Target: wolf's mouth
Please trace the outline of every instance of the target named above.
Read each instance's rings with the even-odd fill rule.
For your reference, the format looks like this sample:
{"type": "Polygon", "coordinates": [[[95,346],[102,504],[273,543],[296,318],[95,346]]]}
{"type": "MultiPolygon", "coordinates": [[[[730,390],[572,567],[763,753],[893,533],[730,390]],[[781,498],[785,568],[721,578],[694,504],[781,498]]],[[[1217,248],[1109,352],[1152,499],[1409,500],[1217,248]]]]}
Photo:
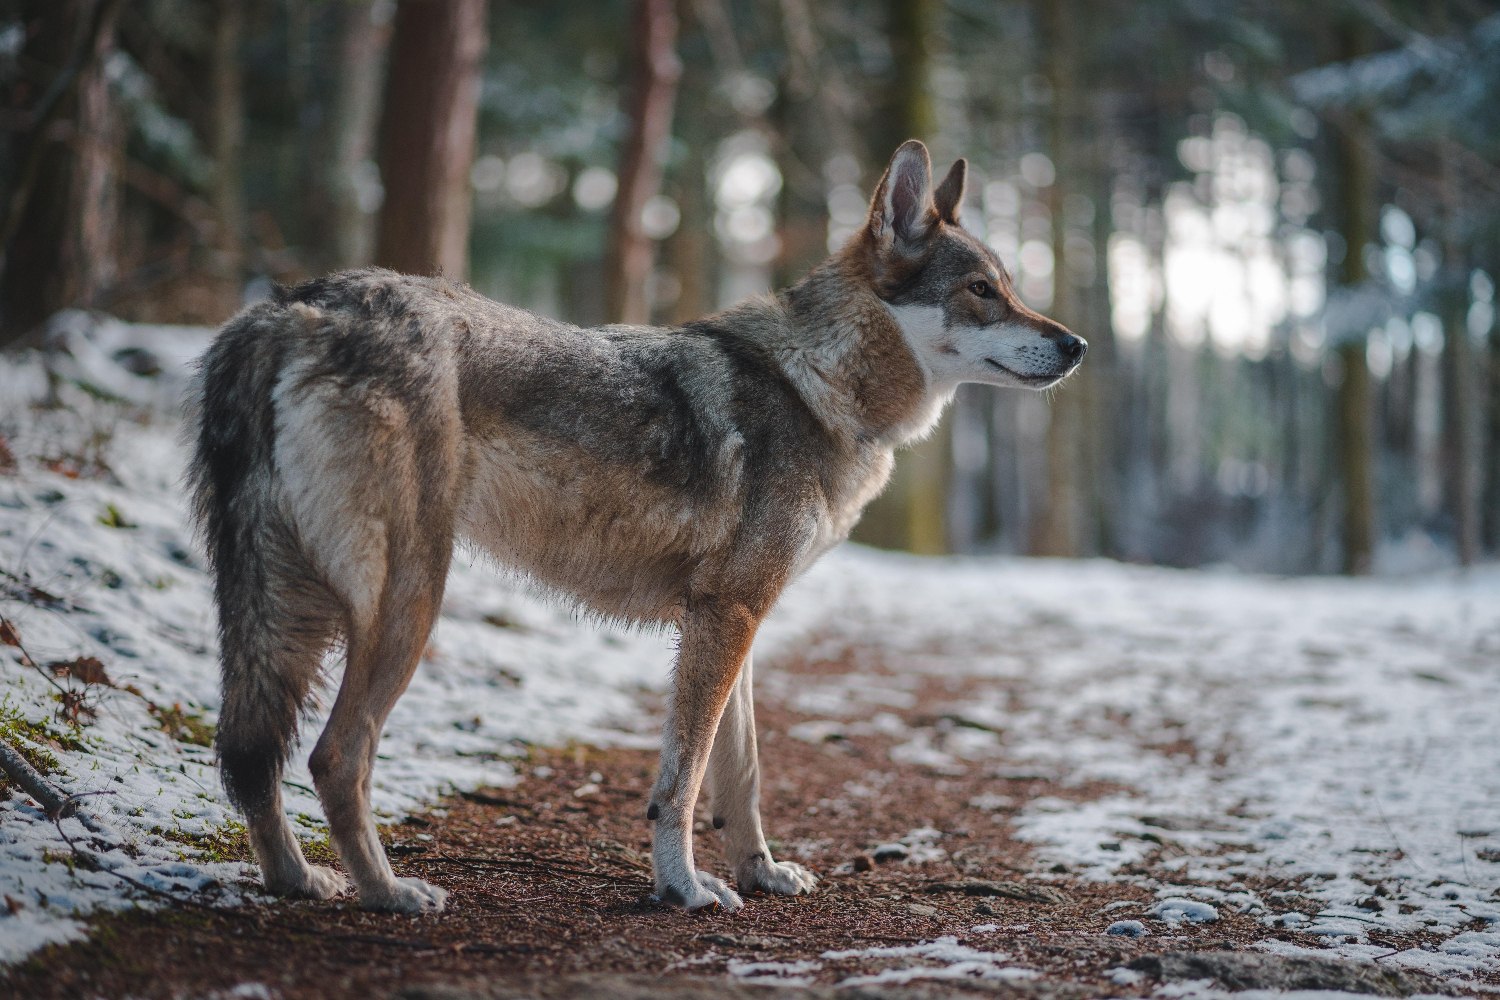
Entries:
{"type": "Polygon", "coordinates": [[[1028,375],[1020,373],[991,358],[984,358],[985,363],[1027,385],[1045,386],[1050,385],[1069,374],[1076,365],[1056,374],[1038,375],[1028,375]]]}

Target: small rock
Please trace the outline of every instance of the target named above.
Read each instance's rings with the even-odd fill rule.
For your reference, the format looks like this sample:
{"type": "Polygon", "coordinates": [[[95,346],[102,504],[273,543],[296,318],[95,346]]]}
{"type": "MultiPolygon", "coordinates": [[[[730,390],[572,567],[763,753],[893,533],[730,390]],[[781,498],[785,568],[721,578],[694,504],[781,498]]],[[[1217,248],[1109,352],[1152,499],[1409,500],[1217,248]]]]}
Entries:
{"type": "Polygon", "coordinates": [[[1150,932],[1142,922],[1135,920],[1120,920],[1109,925],[1105,932],[1108,935],[1136,938],[1147,936],[1150,932]]]}
{"type": "Polygon", "coordinates": [[[875,847],[871,853],[875,861],[881,863],[892,861],[903,860],[909,856],[910,850],[906,845],[898,843],[887,843],[875,847]]]}
{"type": "Polygon", "coordinates": [[[872,855],[867,853],[856,856],[851,863],[853,871],[858,872],[866,872],[871,870],[875,867],[876,861],[872,855]]]}
{"type": "Polygon", "coordinates": [[[1209,904],[1180,897],[1169,897],[1154,904],[1148,911],[1149,915],[1168,924],[1193,923],[1207,923],[1216,921],[1220,918],[1217,909],[1209,904]]]}
{"type": "Polygon", "coordinates": [[[929,917],[936,916],[939,912],[936,907],[924,904],[911,903],[906,905],[906,909],[911,913],[918,916],[929,917]]]}

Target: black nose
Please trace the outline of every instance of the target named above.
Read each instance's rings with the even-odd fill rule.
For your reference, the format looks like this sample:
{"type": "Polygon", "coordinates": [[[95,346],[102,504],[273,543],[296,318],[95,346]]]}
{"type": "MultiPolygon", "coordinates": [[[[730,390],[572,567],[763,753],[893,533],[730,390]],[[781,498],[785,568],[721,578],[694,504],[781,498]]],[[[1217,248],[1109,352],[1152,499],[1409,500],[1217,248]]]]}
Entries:
{"type": "Polygon", "coordinates": [[[1057,345],[1062,354],[1070,361],[1076,363],[1082,359],[1087,349],[1087,341],[1071,333],[1065,333],[1058,338],[1057,345]]]}

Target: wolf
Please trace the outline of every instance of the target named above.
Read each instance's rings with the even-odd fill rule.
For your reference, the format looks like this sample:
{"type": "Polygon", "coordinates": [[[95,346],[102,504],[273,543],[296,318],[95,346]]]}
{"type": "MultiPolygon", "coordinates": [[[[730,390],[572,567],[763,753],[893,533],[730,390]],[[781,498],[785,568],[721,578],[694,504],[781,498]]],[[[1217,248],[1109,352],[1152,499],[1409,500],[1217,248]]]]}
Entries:
{"type": "Polygon", "coordinates": [[[960,382],[1047,388],[1077,369],[1085,341],[1021,303],[999,258],[959,222],[967,169],[961,158],[935,188],[927,148],[913,139],[894,152],[860,232],[795,286],[676,328],[611,325],[586,330],[492,301],[458,283],[367,268],[307,281],[248,308],[226,324],[201,361],[189,407],[191,501],[213,572],[224,696],[214,744],[228,798],[243,812],[268,891],[325,900],[347,889],[343,875],[306,861],[281,806],[281,773],[326,650],[341,639],[347,660],[329,717],[308,761],[338,855],[366,909],[416,913],[441,911],[447,892],[417,878],[396,878],[379,841],[368,794],[382,724],[412,677],[439,613],[453,547],[464,539],[550,592],[608,619],[675,629],[679,640],[656,780],[648,802],[655,890],[660,901],[685,908],[739,909],[743,893],[809,893],[817,878],[800,864],[773,859],[761,826],[751,653],[754,635],[787,583],[845,537],[890,476],[895,449],[930,432],[960,382]],[[696,866],[692,830],[695,805],[704,787],[738,890],[696,866]]]}

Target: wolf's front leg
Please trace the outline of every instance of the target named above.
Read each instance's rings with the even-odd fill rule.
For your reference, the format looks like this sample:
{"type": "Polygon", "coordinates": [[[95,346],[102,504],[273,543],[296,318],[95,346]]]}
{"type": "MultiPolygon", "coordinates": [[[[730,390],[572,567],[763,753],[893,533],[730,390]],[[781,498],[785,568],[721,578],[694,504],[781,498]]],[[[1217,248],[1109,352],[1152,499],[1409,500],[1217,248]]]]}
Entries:
{"type": "Polygon", "coordinates": [[[694,808],[704,778],[717,729],[760,618],[743,603],[715,598],[702,598],[692,601],[682,623],[680,646],[663,740],[660,771],[651,796],[647,817],[654,822],[653,863],[657,895],[663,902],[691,909],[717,905],[733,911],[742,906],[742,899],[721,880],[694,866],[692,828],[694,808]]]}
{"type": "Polygon", "coordinates": [[[719,725],[711,753],[708,776],[715,827],[721,829],[726,856],[731,863],[740,892],[762,891],[790,895],[811,892],[816,883],[816,875],[797,863],[774,861],[764,838],[759,812],[759,770],[753,700],[752,658],[747,656],[719,725]]]}

